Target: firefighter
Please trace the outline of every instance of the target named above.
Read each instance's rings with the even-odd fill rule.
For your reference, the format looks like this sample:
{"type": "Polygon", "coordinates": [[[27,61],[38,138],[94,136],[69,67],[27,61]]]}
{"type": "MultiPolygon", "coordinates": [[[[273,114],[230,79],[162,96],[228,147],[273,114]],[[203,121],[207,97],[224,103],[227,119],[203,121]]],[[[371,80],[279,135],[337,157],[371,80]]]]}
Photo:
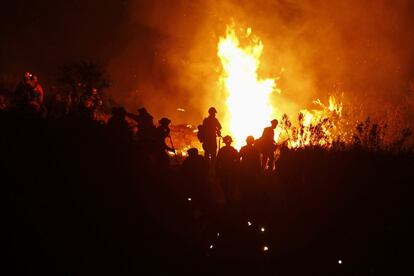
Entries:
{"type": "Polygon", "coordinates": [[[39,85],[38,77],[34,75],[27,71],[24,76],[22,81],[19,83],[14,95],[14,102],[15,106],[18,111],[26,113],[35,114],[39,113],[43,102],[44,96],[44,92],[40,84],[39,85]]]}
{"type": "Polygon", "coordinates": [[[170,134],[170,130],[169,125],[171,122],[172,121],[167,118],[163,117],[158,121],[159,125],[157,128],[158,134],[160,138],[164,141],[170,134]]]}
{"type": "Polygon", "coordinates": [[[246,139],[246,145],[244,146],[240,149],[241,167],[241,171],[244,176],[250,180],[254,180],[257,175],[259,174],[261,166],[260,163],[260,154],[258,150],[254,144],[255,140],[253,136],[248,136],[246,139]]]}
{"type": "Polygon", "coordinates": [[[155,133],[157,132],[153,122],[153,116],[146,110],[147,109],[143,107],[138,109],[138,115],[132,114],[128,114],[128,116],[136,121],[138,125],[137,140],[145,144],[153,144],[156,139],[157,134],[155,133]]]}
{"type": "Polygon", "coordinates": [[[202,124],[199,128],[199,138],[202,143],[205,154],[204,153],[205,158],[211,162],[211,165],[215,163],[217,152],[217,137],[221,137],[221,128],[222,128],[220,123],[216,117],[217,111],[214,107],[210,107],[208,111],[209,115],[208,117],[204,119],[202,124]]]}
{"type": "Polygon", "coordinates": [[[217,156],[216,171],[225,196],[226,201],[230,202],[234,201],[237,190],[236,182],[236,177],[239,166],[239,154],[237,150],[230,145],[233,141],[231,137],[227,135],[223,139],[225,146],[220,149],[217,156]]]}
{"type": "Polygon", "coordinates": [[[274,139],[274,131],[276,128],[278,124],[278,120],[274,118],[271,122],[271,126],[264,128],[261,138],[259,140],[260,146],[260,150],[262,154],[262,167],[263,171],[267,170],[269,171],[273,171],[274,167],[274,155],[276,148],[276,143],[274,139]]]}
{"type": "Polygon", "coordinates": [[[97,113],[98,109],[102,106],[103,102],[101,97],[98,92],[99,91],[95,88],[91,88],[88,92],[84,93],[82,99],[82,108],[83,110],[89,118],[93,120],[97,120],[97,113]]]}
{"type": "Polygon", "coordinates": [[[242,197],[244,204],[244,208],[246,216],[251,217],[253,208],[258,199],[261,193],[259,192],[260,188],[258,184],[257,180],[261,170],[260,157],[260,153],[255,144],[255,140],[253,136],[248,136],[246,139],[246,145],[240,149],[240,156],[241,160],[240,165],[240,177],[241,175],[240,188],[242,197]]]}
{"type": "Polygon", "coordinates": [[[158,121],[159,125],[156,129],[156,147],[155,149],[157,162],[160,167],[164,169],[168,168],[170,160],[169,156],[167,153],[167,151],[175,153],[175,149],[171,147],[168,146],[165,141],[166,138],[169,137],[171,143],[170,130],[169,125],[172,121],[167,118],[163,117],[158,121]]]}
{"type": "Polygon", "coordinates": [[[118,141],[122,143],[128,142],[132,141],[132,133],[129,125],[125,117],[127,113],[124,107],[113,107],[112,110],[112,115],[108,120],[107,126],[110,133],[111,137],[115,138],[118,141]]]}

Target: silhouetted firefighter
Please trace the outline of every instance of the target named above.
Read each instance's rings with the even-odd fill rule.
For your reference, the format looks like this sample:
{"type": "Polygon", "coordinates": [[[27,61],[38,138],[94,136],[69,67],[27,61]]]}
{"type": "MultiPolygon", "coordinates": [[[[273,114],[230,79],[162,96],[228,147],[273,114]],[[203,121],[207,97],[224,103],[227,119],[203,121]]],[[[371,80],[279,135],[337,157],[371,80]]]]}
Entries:
{"type": "Polygon", "coordinates": [[[137,140],[142,143],[149,145],[154,143],[154,141],[156,133],[156,129],[153,122],[153,116],[150,114],[148,112],[145,108],[139,108],[138,111],[138,115],[132,114],[127,114],[130,118],[134,119],[138,124],[137,140]]]}
{"type": "Polygon", "coordinates": [[[220,149],[217,156],[216,171],[225,196],[226,202],[234,202],[235,196],[237,190],[236,181],[236,177],[239,166],[239,153],[235,148],[231,146],[232,141],[231,137],[227,135],[223,139],[225,146],[220,149]]]}
{"type": "Polygon", "coordinates": [[[199,132],[198,137],[203,146],[204,152],[205,152],[204,156],[214,164],[216,159],[217,151],[217,137],[221,137],[221,125],[216,116],[217,111],[214,107],[210,107],[208,111],[209,116],[203,120],[203,124],[198,127],[199,132]]]}
{"type": "Polygon", "coordinates": [[[274,119],[271,122],[271,126],[264,128],[262,135],[257,142],[261,153],[262,153],[262,169],[264,170],[273,171],[274,167],[274,155],[276,148],[276,143],[274,139],[274,130],[277,126],[278,124],[278,120],[274,119]]]}
{"type": "Polygon", "coordinates": [[[156,155],[157,163],[164,168],[164,169],[168,167],[169,163],[169,157],[166,151],[175,152],[174,148],[168,146],[165,141],[166,138],[170,138],[170,142],[172,142],[170,135],[170,130],[169,125],[171,122],[169,119],[164,117],[158,121],[159,125],[156,129],[156,155]]]}
{"type": "Polygon", "coordinates": [[[253,136],[248,136],[246,139],[246,145],[242,147],[240,151],[241,163],[241,172],[244,177],[250,179],[250,180],[254,180],[256,176],[260,173],[260,153],[254,144],[255,140],[253,136]]]}
{"type": "Polygon", "coordinates": [[[171,122],[172,121],[167,118],[163,117],[158,121],[159,125],[157,128],[157,135],[159,139],[159,141],[163,144],[162,146],[166,149],[170,151],[175,152],[175,149],[171,148],[173,147],[168,147],[165,142],[165,139],[170,137],[170,130],[169,125],[171,122]]]}
{"type": "Polygon", "coordinates": [[[257,178],[260,173],[261,169],[260,158],[260,153],[254,144],[255,140],[253,136],[248,136],[246,139],[246,145],[240,149],[240,177],[241,175],[240,187],[242,198],[246,208],[245,209],[246,215],[250,216],[251,210],[254,203],[258,198],[258,185],[254,185],[257,183],[257,178]]]}

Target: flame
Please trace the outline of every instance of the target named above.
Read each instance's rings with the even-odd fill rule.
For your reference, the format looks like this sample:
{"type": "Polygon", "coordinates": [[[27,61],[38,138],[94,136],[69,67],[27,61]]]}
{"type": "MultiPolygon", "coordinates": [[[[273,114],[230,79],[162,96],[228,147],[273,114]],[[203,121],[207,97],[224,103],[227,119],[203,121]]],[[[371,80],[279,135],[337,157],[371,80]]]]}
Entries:
{"type": "Polygon", "coordinates": [[[226,37],[221,37],[218,46],[218,55],[224,70],[221,80],[227,93],[227,100],[226,102],[228,114],[227,120],[224,123],[224,131],[228,131],[232,137],[236,148],[240,148],[247,136],[252,135],[257,138],[261,135],[263,128],[269,125],[273,114],[275,113],[268,96],[276,89],[276,83],[274,79],[259,79],[257,72],[260,65],[260,60],[263,50],[263,46],[262,42],[252,35],[250,27],[244,33],[244,39],[248,41],[247,45],[242,47],[233,25],[227,27],[226,37]]]}
{"type": "Polygon", "coordinates": [[[317,109],[309,110],[305,109],[300,111],[298,119],[299,123],[298,127],[292,127],[289,121],[286,119],[282,122],[285,132],[289,139],[288,146],[290,148],[298,148],[311,145],[314,146],[331,147],[338,137],[346,138],[347,131],[343,128],[343,120],[342,116],[343,104],[337,100],[334,96],[330,96],[328,105],[323,104],[319,99],[312,102],[320,107],[317,109]]]}
{"type": "MultiPolygon", "coordinates": [[[[259,77],[257,72],[260,66],[260,60],[264,46],[258,38],[252,35],[252,29],[236,31],[234,24],[227,26],[226,36],[219,39],[217,54],[220,59],[223,68],[223,72],[220,78],[220,83],[226,93],[226,105],[223,123],[223,135],[231,134],[235,147],[240,149],[248,135],[252,135],[257,139],[262,133],[264,128],[270,125],[271,119],[275,118],[276,108],[272,105],[269,97],[273,91],[280,92],[276,85],[276,80],[272,78],[263,79],[259,77]]],[[[298,124],[294,125],[290,120],[291,114],[278,118],[280,124],[275,130],[275,141],[292,149],[313,146],[331,147],[336,141],[349,142],[353,134],[349,131],[351,123],[343,118],[343,103],[334,96],[330,96],[327,105],[317,98],[313,103],[317,106],[312,110],[304,109],[299,112],[298,124]]],[[[202,151],[196,136],[198,130],[187,124],[185,128],[181,127],[172,132],[175,141],[179,142],[177,153],[184,157],[188,156],[186,151],[193,146],[202,151]]],[[[183,108],[177,108],[177,111],[184,112],[183,108]]]]}

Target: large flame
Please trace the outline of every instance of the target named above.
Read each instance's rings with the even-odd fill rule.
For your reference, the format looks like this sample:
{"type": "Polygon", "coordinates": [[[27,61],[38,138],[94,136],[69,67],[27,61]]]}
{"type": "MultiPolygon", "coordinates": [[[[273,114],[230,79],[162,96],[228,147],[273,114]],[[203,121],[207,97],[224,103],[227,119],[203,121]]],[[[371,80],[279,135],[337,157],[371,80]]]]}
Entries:
{"type": "Polygon", "coordinates": [[[253,36],[250,28],[243,32],[244,38],[248,42],[246,46],[242,47],[239,39],[236,33],[234,26],[228,26],[225,38],[220,38],[218,46],[218,55],[221,61],[224,71],[221,79],[228,94],[226,103],[228,115],[227,119],[224,123],[224,131],[228,131],[233,138],[236,148],[240,148],[247,136],[252,135],[257,138],[261,135],[263,128],[269,125],[273,115],[274,111],[269,99],[269,95],[276,89],[276,83],[274,79],[259,79],[257,72],[260,64],[260,58],[263,51],[263,46],[262,42],[253,36]]]}

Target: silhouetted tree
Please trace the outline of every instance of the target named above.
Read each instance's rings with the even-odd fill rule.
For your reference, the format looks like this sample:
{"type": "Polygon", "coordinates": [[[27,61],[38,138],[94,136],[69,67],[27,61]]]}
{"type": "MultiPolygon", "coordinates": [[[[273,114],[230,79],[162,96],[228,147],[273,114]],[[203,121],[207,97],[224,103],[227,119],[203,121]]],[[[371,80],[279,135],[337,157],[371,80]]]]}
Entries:
{"type": "Polygon", "coordinates": [[[59,71],[57,79],[59,83],[72,89],[76,89],[78,87],[82,87],[87,89],[94,88],[102,90],[111,86],[111,82],[105,68],[102,64],[95,62],[85,61],[81,61],[81,62],[69,65],[63,66],[59,71]]]}

